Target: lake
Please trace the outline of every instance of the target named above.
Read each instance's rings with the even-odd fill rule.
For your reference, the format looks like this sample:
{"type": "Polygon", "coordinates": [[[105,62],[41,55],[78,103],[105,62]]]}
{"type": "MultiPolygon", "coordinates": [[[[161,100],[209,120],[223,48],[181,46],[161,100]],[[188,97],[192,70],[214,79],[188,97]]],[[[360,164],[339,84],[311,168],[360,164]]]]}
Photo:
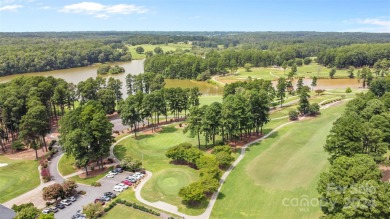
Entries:
{"type": "MultiPolygon", "coordinates": [[[[67,69],[58,70],[43,72],[39,72],[19,74],[0,77],[0,83],[4,83],[9,81],[17,77],[22,76],[52,76],[56,78],[61,78],[68,82],[73,83],[77,85],[80,81],[83,81],[91,77],[96,78],[97,76],[97,69],[100,64],[95,64],[90,66],[67,69]]],[[[166,87],[176,87],[189,88],[197,86],[199,87],[201,93],[205,95],[221,95],[223,91],[223,88],[209,84],[205,82],[192,81],[188,80],[166,79],[166,87]]],[[[137,75],[144,72],[144,60],[134,60],[130,62],[109,63],[112,65],[117,65],[121,66],[125,68],[125,73],[121,74],[113,75],[108,75],[100,76],[105,78],[112,77],[116,79],[120,79],[123,83],[122,92],[126,98],[126,90],[125,79],[127,74],[137,75]]]]}

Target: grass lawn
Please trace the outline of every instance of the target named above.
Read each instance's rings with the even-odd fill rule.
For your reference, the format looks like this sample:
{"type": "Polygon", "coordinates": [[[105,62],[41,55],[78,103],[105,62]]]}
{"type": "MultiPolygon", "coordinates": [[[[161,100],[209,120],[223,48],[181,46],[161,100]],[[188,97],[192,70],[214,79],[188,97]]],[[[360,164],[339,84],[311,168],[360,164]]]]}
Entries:
{"type": "Polygon", "coordinates": [[[76,182],[88,185],[92,185],[90,184],[99,180],[105,176],[109,171],[113,169],[111,166],[110,168],[109,168],[102,173],[98,175],[91,177],[84,178],[80,178],[78,175],[76,176],[71,177],[70,179],[76,181],[76,182]]]}
{"type": "Polygon", "coordinates": [[[118,204],[106,214],[101,218],[114,219],[155,219],[160,218],[151,214],[146,213],[139,210],[134,209],[131,207],[126,206],[119,204],[118,204]]]}
{"type": "MultiPolygon", "coordinates": [[[[134,158],[143,161],[143,165],[146,169],[150,170],[153,174],[152,178],[148,181],[142,191],[142,195],[146,200],[154,202],[157,201],[163,201],[178,206],[180,211],[187,214],[196,215],[203,213],[205,205],[200,208],[193,208],[189,209],[183,204],[178,196],[178,191],[183,187],[198,179],[199,172],[189,167],[182,165],[174,165],[169,163],[170,159],[166,158],[165,153],[169,148],[183,142],[188,142],[194,145],[197,145],[197,138],[190,138],[188,134],[183,134],[183,128],[176,128],[174,124],[170,126],[163,127],[163,130],[153,135],[143,134],[137,137],[137,140],[132,137],[127,138],[121,142],[115,147],[114,152],[118,159],[123,159],[124,155],[129,155],[134,158]]],[[[205,138],[201,137],[201,143],[203,148],[205,138]]]]}
{"type": "MultiPolygon", "coordinates": [[[[280,69],[268,67],[253,67],[250,72],[246,72],[244,68],[238,68],[238,74],[230,75],[224,77],[220,77],[221,81],[226,80],[246,80],[249,76],[253,79],[277,80],[278,77],[283,77],[287,78],[288,72],[292,69],[288,68],[284,71],[281,67],[280,69]]],[[[329,73],[331,69],[327,67],[320,65],[316,63],[311,63],[310,65],[306,65],[298,66],[297,71],[297,76],[304,77],[312,78],[310,77],[316,76],[322,78],[329,78],[329,73]]],[[[337,69],[334,78],[348,78],[348,69],[337,69]]],[[[359,69],[354,70],[355,77],[359,69]]]]}
{"type": "MultiPolygon", "coordinates": [[[[215,205],[212,212],[211,218],[317,218],[322,215],[319,206],[304,206],[292,207],[291,201],[294,197],[299,200],[306,199],[317,199],[318,195],[316,189],[317,182],[320,174],[329,166],[327,159],[328,155],[323,149],[326,137],[334,121],[342,114],[345,103],[342,105],[322,110],[322,114],[317,118],[312,119],[288,125],[275,133],[265,140],[250,147],[247,151],[246,155],[242,161],[229,176],[222,188],[221,192],[215,205]],[[234,212],[230,209],[236,209],[234,212]]],[[[267,131],[273,129],[279,121],[278,119],[267,124],[265,128],[267,131]]]]}
{"type": "Polygon", "coordinates": [[[60,160],[58,165],[58,169],[62,176],[66,176],[73,173],[77,171],[78,170],[74,168],[75,160],[72,156],[63,155],[60,160]]]}
{"type": "Polygon", "coordinates": [[[22,194],[31,190],[39,185],[40,183],[38,168],[38,161],[30,160],[16,160],[10,159],[0,154],[0,163],[7,163],[7,166],[0,167],[0,203],[5,202],[22,194]]]}
{"type": "Polygon", "coordinates": [[[147,51],[151,51],[154,52],[154,49],[157,47],[161,47],[164,52],[173,51],[177,51],[175,50],[180,49],[184,50],[187,49],[191,50],[192,46],[188,44],[178,44],[171,43],[167,44],[156,44],[158,45],[145,44],[133,46],[128,46],[130,53],[131,51],[132,59],[143,59],[145,58],[145,54],[147,51]],[[136,51],[136,48],[140,46],[142,46],[144,49],[144,53],[140,54],[139,55],[136,51]]]}
{"type": "Polygon", "coordinates": [[[222,96],[220,95],[218,96],[201,96],[199,97],[200,105],[209,105],[213,103],[213,102],[217,102],[222,103],[222,96]]]}

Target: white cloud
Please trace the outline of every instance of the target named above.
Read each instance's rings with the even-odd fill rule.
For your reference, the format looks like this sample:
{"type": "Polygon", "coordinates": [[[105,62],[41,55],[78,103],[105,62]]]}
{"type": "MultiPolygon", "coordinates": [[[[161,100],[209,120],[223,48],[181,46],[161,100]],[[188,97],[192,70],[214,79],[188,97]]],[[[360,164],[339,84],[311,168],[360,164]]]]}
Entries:
{"type": "Polygon", "coordinates": [[[24,6],[21,5],[5,5],[7,6],[0,7],[0,11],[17,11],[15,10],[24,6]]]}
{"type": "Polygon", "coordinates": [[[129,4],[106,5],[100,4],[102,3],[90,2],[80,2],[82,3],[73,4],[64,6],[60,11],[62,12],[69,13],[75,13],[93,15],[98,18],[102,18],[105,19],[109,17],[109,14],[140,14],[145,13],[148,11],[145,7],[129,4]]]}
{"type": "Polygon", "coordinates": [[[382,18],[372,18],[360,19],[356,19],[345,21],[345,23],[355,23],[362,25],[361,27],[357,27],[352,29],[347,30],[347,31],[366,32],[390,32],[390,19],[385,17],[380,17],[382,18]]]}

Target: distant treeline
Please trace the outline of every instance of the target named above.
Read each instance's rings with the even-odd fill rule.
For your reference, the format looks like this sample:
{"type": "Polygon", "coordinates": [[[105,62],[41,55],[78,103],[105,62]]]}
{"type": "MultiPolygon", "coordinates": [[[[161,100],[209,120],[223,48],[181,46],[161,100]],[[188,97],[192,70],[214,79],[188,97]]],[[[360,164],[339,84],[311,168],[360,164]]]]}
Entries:
{"type": "Polygon", "coordinates": [[[99,40],[72,40],[49,38],[18,38],[14,39],[8,38],[0,38],[0,76],[32,72],[56,70],[90,65],[94,63],[121,61],[131,61],[131,55],[125,45],[120,43],[112,43],[108,44],[99,40]]]}
{"type": "Polygon", "coordinates": [[[390,44],[358,44],[354,45],[344,46],[343,47],[326,50],[319,53],[318,58],[318,63],[328,66],[334,66],[339,68],[343,68],[351,66],[357,67],[366,66],[373,66],[378,60],[390,58],[390,44]]]}
{"type": "MultiPolygon", "coordinates": [[[[44,71],[84,66],[99,62],[118,61],[124,61],[131,60],[131,56],[125,45],[153,44],[152,45],[183,42],[190,43],[195,47],[200,48],[232,48],[252,51],[254,53],[272,57],[272,62],[267,58],[260,58],[256,54],[252,61],[245,61],[256,66],[261,66],[268,62],[279,65],[284,61],[295,58],[302,58],[316,56],[321,56],[321,63],[342,67],[350,65],[359,66],[367,64],[372,65],[375,61],[370,60],[354,63],[325,57],[333,57],[334,51],[353,53],[343,47],[354,44],[375,44],[380,43],[388,47],[386,43],[390,43],[390,33],[339,33],[299,32],[115,32],[110,32],[62,32],[0,33],[0,76],[37,71],[44,71]]],[[[353,45],[351,51],[355,49],[368,53],[369,59],[376,49],[373,47],[367,50],[353,45]]]]}

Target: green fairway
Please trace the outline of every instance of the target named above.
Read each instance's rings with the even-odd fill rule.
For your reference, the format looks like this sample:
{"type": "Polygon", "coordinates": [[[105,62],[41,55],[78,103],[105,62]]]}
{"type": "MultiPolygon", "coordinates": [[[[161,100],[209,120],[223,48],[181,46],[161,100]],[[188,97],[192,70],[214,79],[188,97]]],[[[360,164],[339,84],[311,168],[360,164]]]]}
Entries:
{"type": "Polygon", "coordinates": [[[75,160],[72,156],[63,155],[60,160],[58,164],[58,169],[60,173],[62,176],[66,176],[75,172],[76,172],[77,169],[74,168],[75,160]]]}
{"type": "Polygon", "coordinates": [[[0,203],[5,202],[22,194],[31,190],[39,185],[40,183],[38,168],[38,161],[28,160],[15,160],[7,158],[6,156],[0,155],[0,163],[9,165],[0,167],[0,203]]]}
{"type": "MultiPolygon", "coordinates": [[[[246,72],[244,68],[239,68],[237,73],[233,75],[223,76],[225,77],[220,77],[220,81],[229,80],[246,80],[249,76],[253,79],[276,80],[280,77],[284,77],[287,78],[288,73],[292,69],[288,68],[284,71],[282,68],[262,67],[255,67],[257,68],[252,68],[250,72],[246,72]]],[[[329,78],[329,73],[331,69],[327,67],[320,65],[316,63],[312,63],[308,65],[297,66],[297,72],[296,77],[302,77],[311,78],[315,76],[319,78],[329,78]]],[[[337,69],[334,78],[348,78],[348,69],[337,69]]],[[[355,77],[359,69],[354,70],[355,77]]]]}
{"type": "Polygon", "coordinates": [[[101,218],[112,219],[155,219],[159,218],[159,217],[140,211],[124,205],[118,204],[106,214],[101,218]]]}
{"type": "MultiPolygon", "coordinates": [[[[320,173],[328,167],[327,154],[323,149],[326,137],[334,121],[340,116],[345,104],[322,110],[322,114],[317,118],[291,124],[281,129],[265,140],[250,147],[247,151],[246,155],[242,161],[229,176],[222,188],[221,192],[213,209],[211,218],[317,218],[322,215],[320,209],[316,202],[318,195],[316,191],[316,187],[320,173]],[[307,200],[314,200],[312,206],[305,206],[299,202],[307,200]],[[298,200],[298,204],[296,207],[294,200],[298,200]],[[231,209],[237,209],[232,212],[231,209]]],[[[275,122],[280,123],[279,119],[266,125],[265,130],[269,130],[275,127],[275,122]]]]}
{"type": "MultiPolygon", "coordinates": [[[[158,201],[164,201],[174,205],[178,206],[180,211],[187,214],[196,215],[203,213],[204,207],[193,209],[189,209],[181,202],[181,198],[178,195],[178,191],[183,187],[197,180],[199,173],[195,170],[187,166],[170,164],[170,159],[166,158],[165,153],[169,148],[183,142],[188,142],[193,145],[197,145],[197,138],[190,138],[188,134],[183,134],[183,128],[176,128],[174,124],[169,126],[163,127],[163,130],[153,135],[142,134],[137,137],[137,140],[132,137],[130,137],[122,141],[114,148],[114,152],[118,159],[123,159],[124,155],[129,155],[134,158],[142,161],[145,168],[153,173],[152,178],[147,182],[142,190],[142,197],[149,201],[155,202],[158,201]]],[[[201,143],[203,148],[205,138],[201,137],[201,143]]]]}
{"type": "Polygon", "coordinates": [[[154,49],[157,47],[161,47],[164,52],[170,52],[170,51],[174,52],[178,49],[184,50],[186,49],[191,50],[192,46],[189,44],[177,44],[171,43],[167,44],[159,44],[155,45],[147,44],[138,45],[134,46],[128,46],[130,53],[131,51],[132,59],[143,59],[146,57],[145,54],[146,52],[150,51],[154,52],[154,49]],[[140,54],[139,55],[136,51],[136,48],[140,46],[142,46],[144,49],[144,53],[140,54]]]}

